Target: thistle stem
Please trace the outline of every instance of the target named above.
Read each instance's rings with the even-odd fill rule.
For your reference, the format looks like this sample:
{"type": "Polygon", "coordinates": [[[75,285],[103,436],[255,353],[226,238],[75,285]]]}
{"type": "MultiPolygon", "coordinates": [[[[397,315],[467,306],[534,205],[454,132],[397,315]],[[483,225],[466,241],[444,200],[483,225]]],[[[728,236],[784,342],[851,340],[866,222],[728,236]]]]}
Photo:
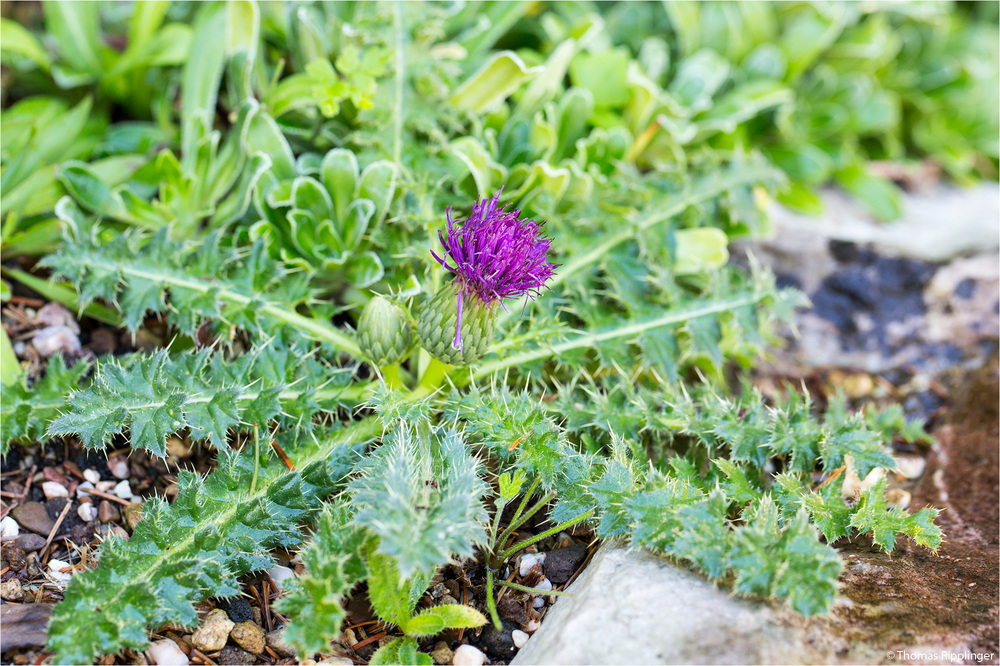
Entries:
{"type": "Polygon", "coordinates": [[[434,357],[431,357],[430,361],[421,378],[418,386],[415,392],[421,395],[426,395],[432,393],[440,387],[451,368],[451,365],[446,364],[434,357]]]}
{"type": "Polygon", "coordinates": [[[525,540],[500,553],[499,559],[506,560],[518,551],[535,543],[555,534],[564,529],[579,523],[589,518],[593,515],[594,511],[593,509],[572,519],[525,540]]]}
{"type": "Polygon", "coordinates": [[[488,611],[495,628],[499,631],[503,630],[502,622],[498,614],[494,597],[494,574],[492,569],[487,565],[486,578],[486,598],[488,611]]]}
{"type": "Polygon", "coordinates": [[[389,388],[394,389],[403,388],[403,383],[400,374],[400,367],[398,363],[394,364],[387,364],[380,369],[382,376],[389,388]]]}

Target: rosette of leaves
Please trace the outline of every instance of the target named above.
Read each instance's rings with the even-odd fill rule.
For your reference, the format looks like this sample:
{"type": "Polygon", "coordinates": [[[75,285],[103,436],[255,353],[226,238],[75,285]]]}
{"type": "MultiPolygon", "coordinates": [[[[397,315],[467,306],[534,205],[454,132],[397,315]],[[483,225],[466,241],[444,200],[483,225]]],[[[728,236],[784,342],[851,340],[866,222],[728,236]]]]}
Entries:
{"type": "Polygon", "coordinates": [[[264,178],[254,194],[254,202],[262,219],[251,228],[251,236],[265,238],[270,253],[288,265],[300,267],[316,275],[316,282],[332,289],[348,284],[358,288],[369,286],[383,277],[384,269],[380,256],[370,249],[369,232],[384,220],[395,190],[396,168],[392,162],[381,160],[370,163],[362,171],[354,153],[346,149],[333,149],[321,158],[314,154],[306,154],[297,161],[295,176],[278,180],[271,174],[264,178]]]}

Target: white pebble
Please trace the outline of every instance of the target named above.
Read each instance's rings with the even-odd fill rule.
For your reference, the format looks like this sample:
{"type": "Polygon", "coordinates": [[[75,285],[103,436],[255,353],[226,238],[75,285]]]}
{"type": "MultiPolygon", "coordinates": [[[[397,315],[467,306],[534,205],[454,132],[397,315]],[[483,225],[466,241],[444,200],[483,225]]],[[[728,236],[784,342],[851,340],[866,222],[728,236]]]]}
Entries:
{"type": "Polygon", "coordinates": [[[69,354],[81,352],[81,344],[78,337],[68,326],[60,325],[56,326],[50,326],[40,330],[33,336],[32,343],[36,350],[43,356],[48,357],[60,352],[69,354]]]}
{"type": "Polygon", "coordinates": [[[86,496],[93,497],[88,493],[84,491],[89,490],[95,489],[94,484],[89,481],[85,481],[77,486],[76,491],[76,495],[77,499],[81,499],[86,496]]]}
{"type": "Polygon", "coordinates": [[[147,650],[149,656],[153,664],[160,666],[187,666],[189,662],[188,658],[176,643],[172,640],[168,639],[152,642],[147,650]]]}
{"type": "Polygon", "coordinates": [[[95,484],[96,490],[103,492],[108,492],[112,490],[116,486],[116,482],[112,481],[101,481],[95,484]]]}
{"type": "Polygon", "coordinates": [[[277,565],[266,571],[275,586],[279,591],[283,589],[283,581],[291,578],[295,578],[295,574],[293,570],[287,567],[279,565],[277,565]]]}
{"type": "Polygon", "coordinates": [[[545,606],[546,600],[545,602],[545,597],[541,596],[535,596],[532,601],[532,606],[537,609],[545,606]]]}
{"type": "Polygon", "coordinates": [[[127,479],[130,474],[128,462],[122,457],[116,456],[108,460],[108,467],[112,474],[118,479],[127,479]]]}
{"type": "Polygon", "coordinates": [[[540,623],[538,620],[532,619],[525,625],[525,629],[527,633],[532,634],[540,628],[540,623]]]}
{"type": "Polygon", "coordinates": [[[97,517],[97,509],[92,502],[87,502],[81,504],[78,508],[77,512],[81,520],[85,522],[89,522],[93,520],[97,517]]]}
{"type": "Polygon", "coordinates": [[[529,639],[529,635],[523,631],[514,629],[511,634],[514,645],[519,649],[523,647],[529,639]]]}
{"type": "Polygon", "coordinates": [[[519,573],[522,577],[526,576],[531,569],[536,564],[541,564],[545,561],[546,553],[528,553],[521,556],[519,567],[519,573]]]}
{"type": "Polygon", "coordinates": [[[65,486],[57,482],[47,481],[42,484],[42,489],[45,496],[49,500],[60,497],[64,498],[68,497],[68,492],[65,486]]]}
{"type": "MultiPolygon", "coordinates": [[[[92,484],[97,484],[100,480],[100,474],[96,470],[92,469],[88,469],[83,472],[84,479],[92,484]]],[[[90,487],[94,487],[93,485],[90,487]]]]}
{"type": "Polygon", "coordinates": [[[534,588],[539,590],[548,591],[552,590],[553,588],[551,581],[546,578],[542,578],[541,581],[535,584],[534,588]]]}
{"type": "Polygon", "coordinates": [[[486,655],[481,651],[473,646],[464,643],[455,650],[452,663],[455,666],[481,666],[486,663],[487,659],[486,655]]]}
{"type": "Polygon", "coordinates": [[[56,559],[51,559],[48,564],[49,576],[53,581],[67,583],[71,577],[71,573],[59,571],[68,568],[72,565],[64,561],[56,559]]]}
{"type": "Polygon", "coordinates": [[[922,475],[926,465],[926,460],[922,456],[910,455],[900,455],[895,458],[896,465],[894,470],[907,479],[917,479],[922,475]]]}
{"type": "Polygon", "coordinates": [[[128,500],[134,498],[128,480],[123,480],[114,486],[113,493],[117,496],[122,499],[128,500]]]}
{"type": "Polygon", "coordinates": [[[18,536],[19,532],[19,525],[11,516],[5,516],[0,522],[0,537],[5,538],[12,538],[18,536]]]}

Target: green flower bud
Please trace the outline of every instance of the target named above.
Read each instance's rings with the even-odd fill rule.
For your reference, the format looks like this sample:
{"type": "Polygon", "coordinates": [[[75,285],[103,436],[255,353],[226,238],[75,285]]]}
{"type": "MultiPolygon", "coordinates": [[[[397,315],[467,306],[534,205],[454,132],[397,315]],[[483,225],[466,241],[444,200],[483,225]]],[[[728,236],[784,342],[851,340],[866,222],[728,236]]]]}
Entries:
{"type": "Polygon", "coordinates": [[[422,346],[435,358],[450,365],[467,365],[476,361],[484,355],[493,339],[498,318],[489,305],[473,295],[462,294],[462,284],[456,281],[447,284],[423,305],[418,321],[418,338],[422,346]],[[461,312],[461,324],[460,335],[456,335],[459,312],[461,312]],[[461,296],[463,301],[461,309],[457,305],[461,296]]]}
{"type": "Polygon", "coordinates": [[[404,310],[389,300],[381,296],[375,296],[367,305],[361,315],[358,325],[358,343],[363,353],[378,366],[398,364],[407,357],[413,345],[411,325],[404,310]]]}

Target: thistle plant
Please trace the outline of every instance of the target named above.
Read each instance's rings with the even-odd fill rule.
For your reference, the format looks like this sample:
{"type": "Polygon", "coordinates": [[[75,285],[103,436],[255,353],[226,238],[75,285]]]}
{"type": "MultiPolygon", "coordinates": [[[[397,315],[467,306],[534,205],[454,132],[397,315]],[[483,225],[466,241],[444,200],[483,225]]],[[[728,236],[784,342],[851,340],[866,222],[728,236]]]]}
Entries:
{"type": "MultiPolygon", "coordinates": [[[[888,444],[901,430],[910,441],[926,436],[897,411],[860,415],[838,407],[823,414],[796,392],[776,404],[724,380],[752,367],[805,300],[751,260],[747,271],[726,262],[731,241],[766,232],[766,195],[809,202],[803,189],[834,177],[866,198],[891,195],[865,176],[863,159],[920,145],[965,178],[996,167],[995,140],[928,142],[927,126],[982,116],[967,100],[982,72],[930,91],[904,91],[961,47],[967,19],[939,23],[882,12],[747,3],[734,12],[707,5],[693,13],[653,3],[573,4],[556,11],[528,4],[328,3],[306,6],[246,1],[184,5],[137,4],[124,53],[106,47],[126,31],[104,5],[47,4],[44,35],[2,18],[2,55],[19,100],[3,113],[3,295],[14,281],[111,327],[135,334],[155,319],[168,329],[169,347],[71,364],[56,356],[34,384],[4,357],[1,448],[72,437],[93,451],[128,444],[164,456],[170,436],[205,442],[217,465],[206,477],[181,471],[174,503],[150,497],[131,538],[103,541],[95,569],[74,575],[52,615],[48,644],[60,663],[80,663],[147,643],[150,628],[196,625],[198,603],[240,593],[240,576],[274,566],[273,548],[302,549],[306,570],[279,603],[300,656],[312,657],[336,639],[346,614],[343,601],[362,582],[392,638],[370,661],[428,663],[417,638],[497,620],[495,575],[516,552],[554,531],[511,543],[515,531],[548,507],[555,530],[574,524],[684,561],[738,593],[773,598],[804,614],[826,613],[834,602],[841,565],[835,540],[865,533],[889,553],[902,536],[934,550],[942,539],[933,507],[911,512],[886,505],[884,481],[846,502],[836,480],[849,462],[859,476],[895,466],[888,444]],[[880,93],[866,118],[837,140],[792,101],[828,80],[816,118],[844,101],[858,44],[886,44],[898,25],[925,37],[861,77],[919,99],[897,129],[880,93]],[[424,588],[440,566],[475,555],[487,565],[485,598],[459,610],[434,607],[424,588]],[[756,11],[785,32],[781,49],[748,42],[701,43],[737,34],[745,13],[756,11]],[[45,255],[28,274],[5,260],[12,254],[45,255]],[[272,432],[289,464],[250,436],[272,432]],[[72,23],[92,27],[83,43],[63,38],[72,23]],[[829,53],[797,41],[800,34],[821,34],[829,53]],[[523,34],[532,7],[545,30],[523,34]],[[117,123],[133,105],[152,115],[117,123]],[[700,12],[725,29],[701,31],[700,12]],[[43,44],[58,43],[60,62],[58,68],[43,44]],[[515,52],[496,49],[501,44],[539,44],[515,52]]],[[[986,59],[963,51],[961,63],[993,62],[995,26],[976,25],[986,59]]]]}

